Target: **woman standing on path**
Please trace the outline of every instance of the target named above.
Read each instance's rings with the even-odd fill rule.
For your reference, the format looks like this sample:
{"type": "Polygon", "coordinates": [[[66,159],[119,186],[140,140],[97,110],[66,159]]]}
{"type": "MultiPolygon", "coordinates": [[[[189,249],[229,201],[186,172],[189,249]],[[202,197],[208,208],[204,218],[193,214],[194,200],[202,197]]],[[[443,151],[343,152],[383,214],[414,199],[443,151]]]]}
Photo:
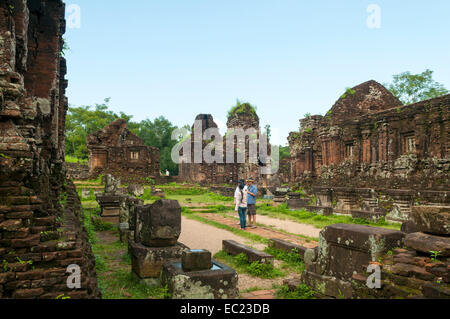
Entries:
{"type": "Polygon", "coordinates": [[[247,190],[244,183],[240,182],[240,183],[235,193],[235,205],[236,203],[235,210],[239,212],[240,223],[241,229],[245,230],[246,228],[246,222],[247,200],[247,190]]]}

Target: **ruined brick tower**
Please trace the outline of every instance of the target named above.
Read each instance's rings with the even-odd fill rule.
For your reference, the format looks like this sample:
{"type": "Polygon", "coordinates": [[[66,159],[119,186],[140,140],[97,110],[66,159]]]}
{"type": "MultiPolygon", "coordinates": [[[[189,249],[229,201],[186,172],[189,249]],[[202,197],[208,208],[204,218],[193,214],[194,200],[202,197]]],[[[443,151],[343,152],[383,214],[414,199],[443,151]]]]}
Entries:
{"type": "Polygon", "coordinates": [[[0,272],[0,298],[55,298],[60,295],[76,298],[100,298],[95,271],[95,263],[86,232],[81,227],[81,205],[74,186],[65,179],[65,120],[68,103],[65,93],[67,82],[64,78],[66,71],[66,60],[62,57],[63,43],[62,35],[65,31],[65,4],[60,0],[27,1],[23,0],[0,1],[0,261],[2,265],[0,272]],[[68,265],[79,265],[81,272],[81,289],[74,289],[67,287],[68,265]]]}
{"type": "MultiPolygon", "coordinates": [[[[184,143],[191,143],[190,149],[185,147],[191,151],[190,164],[181,160],[179,168],[179,178],[183,181],[189,181],[204,184],[234,184],[240,179],[254,178],[259,183],[266,179],[261,174],[261,168],[263,165],[259,160],[259,147],[258,140],[260,136],[259,118],[254,108],[247,103],[244,103],[232,110],[229,115],[227,125],[227,132],[225,136],[220,136],[217,125],[210,114],[201,114],[196,117],[192,130],[191,138],[184,143]],[[213,163],[207,163],[204,159],[199,163],[195,162],[195,138],[201,139],[207,129],[212,129],[217,130],[217,138],[222,141],[222,153],[221,160],[213,163]],[[240,130],[245,133],[245,141],[240,145],[237,137],[234,137],[234,145],[232,145],[233,155],[232,153],[233,161],[227,161],[227,136],[235,134],[240,130]],[[250,139],[255,140],[255,158],[250,159],[250,139]],[[201,134],[195,134],[200,128],[195,126],[201,123],[201,134]],[[244,161],[237,158],[245,153],[244,161]]],[[[211,141],[203,138],[200,144],[203,151],[211,141]]],[[[267,153],[270,155],[270,145],[266,146],[268,149],[267,153]]]]}
{"type": "Polygon", "coordinates": [[[108,173],[117,177],[121,177],[122,181],[137,180],[143,180],[147,177],[155,178],[160,176],[159,149],[155,147],[150,147],[145,145],[143,140],[128,130],[126,121],[122,119],[118,119],[99,131],[87,136],[87,146],[89,153],[89,169],[91,177],[96,177],[100,174],[104,174],[108,173]]]}
{"type": "Polygon", "coordinates": [[[396,221],[406,221],[410,219],[411,207],[420,203],[446,205],[450,203],[449,181],[450,161],[450,126],[449,116],[450,94],[410,105],[404,105],[385,88],[375,81],[368,81],[346,91],[325,116],[316,115],[300,120],[300,131],[291,133],[289,137],[290,151],[291,183],[297,183],[306,188],[318,198],[318,204],[322,206],[334,206],[336,212],[349,214],[353,211],[365,211],[374,214],[388,214],[387,218],[396,221]]]}

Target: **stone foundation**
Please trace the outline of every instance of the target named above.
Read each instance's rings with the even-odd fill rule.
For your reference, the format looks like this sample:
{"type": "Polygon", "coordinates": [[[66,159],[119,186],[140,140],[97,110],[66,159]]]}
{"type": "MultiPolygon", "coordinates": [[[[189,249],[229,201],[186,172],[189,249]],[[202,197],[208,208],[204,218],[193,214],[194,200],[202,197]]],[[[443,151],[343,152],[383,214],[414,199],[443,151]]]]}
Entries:
{"type": "Polygon", "coordinates": [[[183,251],[189,249],[188,247],[178,242],[175,246],[163,247],[149,247],[133,242],[129,242],[129,250],[132,262],[132,270],[140,279],[153,278],[159,278],[163,264],[166,262],[173,260],[180,260],[182,256],[183,251]]]}
{"type": "Polygon", "coordinates": [[[161,277],[161,283],[168,286],[173,299],[235,299],[239,298],[239,291],[237,287],[238,281],[238,276],[236,271],[217,261],[212,260],[213,268],[209,270],[187,272],[183,271],[182,267],[180,262],[166,263],[163,267],[161,277]]]}

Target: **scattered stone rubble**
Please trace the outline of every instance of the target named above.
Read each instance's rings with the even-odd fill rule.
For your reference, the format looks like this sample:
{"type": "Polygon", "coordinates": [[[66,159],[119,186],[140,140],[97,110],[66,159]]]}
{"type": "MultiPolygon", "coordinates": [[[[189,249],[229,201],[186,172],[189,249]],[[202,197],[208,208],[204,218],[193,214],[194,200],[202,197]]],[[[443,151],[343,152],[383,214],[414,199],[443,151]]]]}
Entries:
{"type": "Polygon", "coordinates": [[[376,298],[380,299],[399,298],[450,298],[450,239],[449,234],[450,216],[448,207],[423,206],[413,208],[413,217],[417,222],[416,229],[421,229],[421,232],[406,233],[365,226],[340,224],[327,227],[320,234],[318,250],[308,249],[304,257],[306,269],[302,276],[302,282],[308,285],[325,296],[337,298],[376,298]],[[368,269],[369,265],[379,269],[381,286],[373,288],[369,285],[372,281],[373,270],[368,269]]]}

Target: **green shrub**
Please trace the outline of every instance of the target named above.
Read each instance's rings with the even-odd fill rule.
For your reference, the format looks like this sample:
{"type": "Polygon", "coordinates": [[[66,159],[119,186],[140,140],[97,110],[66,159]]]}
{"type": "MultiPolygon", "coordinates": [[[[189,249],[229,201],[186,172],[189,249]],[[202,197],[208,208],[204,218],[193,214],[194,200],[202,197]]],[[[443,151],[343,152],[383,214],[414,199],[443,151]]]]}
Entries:
{"type": "Polygon", "coordinates": [[[114,225],[112,223],[104,222],[100,217],[96,216],[95,215],[92,219],[92,224],[94,228],[95,231],[108,231],[113,229],[114,227],[114,225]]]}
{"type": "Polygon", "coordinates": [[[166,195],[183,195],[188,196],[199,195],[203,195],[208,193],[209,192],[205,189],[201,188],[167,188],[164,190],[166,195]]]}
{"type": "Polygon", "coordinates": [[[215,201],[229,202],[234,201],[234,199],[233,197],[229,197],[218,194],[211,192],[206,195],[212,200],[215,201]]]}
{"type": "Polygon", "coordinates": [[[151,192],[152,192],[151,189],[147,188],[146,188],[143,195],[137,198],[144,200],[144,201],[149,200],[160,200],[161,198],[157,196],[153,196],[151,192]]]}
{"type": "Polygon", "coordinates": [[[286,285],[281,286],[276,290],[275,294],[277,298],[284,299],[314,299],[315,292],[305,284],[300,284],[294,291],[290,291],[289,287],[286,285]]]}
{"type": "Polygon", "coordinates": [[[264,278],[268,279],[280,277],[286,275],[282,271],[276,268],[271,264],[267,264],[256,262],[249,262],[247,256],[243,253],[235,256],[231,256],[231,255],[223,251],[221,251],[215,255],[215,258],[221,258],[225,260],[239,271],[247,273],[255,277],[264,278]]]}

